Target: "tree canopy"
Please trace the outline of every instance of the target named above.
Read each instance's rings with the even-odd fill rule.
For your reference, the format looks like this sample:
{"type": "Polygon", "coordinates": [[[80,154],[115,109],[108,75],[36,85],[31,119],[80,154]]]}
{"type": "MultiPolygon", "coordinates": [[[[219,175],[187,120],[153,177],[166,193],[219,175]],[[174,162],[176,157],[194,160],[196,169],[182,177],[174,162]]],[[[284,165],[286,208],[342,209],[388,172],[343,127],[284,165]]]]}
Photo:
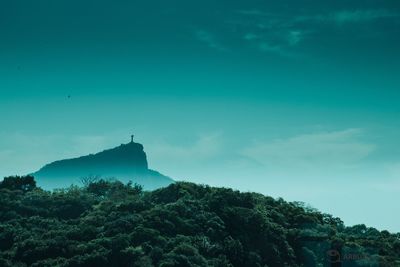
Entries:
{"type": "Polygon", "coordinates": [[[82,187],[75,187],[49,192],[36,187],[33,177],[9,177],[0,183],[0,266],[35,266],[97,266],[159,266],[163,267],[204,266],[272,267],[277,266],[328,266],[340,261],[345,266],[400,266],[400,235],[378,230],[362,225],[346,227],[340,219],[307,207],[301,203],[292,203],[255,193],[243,193],[226,188],[216,188],[184,182],[179,182],[158,190],[146,192],[138,185],[98,179],[94,180],[82,187]]]}

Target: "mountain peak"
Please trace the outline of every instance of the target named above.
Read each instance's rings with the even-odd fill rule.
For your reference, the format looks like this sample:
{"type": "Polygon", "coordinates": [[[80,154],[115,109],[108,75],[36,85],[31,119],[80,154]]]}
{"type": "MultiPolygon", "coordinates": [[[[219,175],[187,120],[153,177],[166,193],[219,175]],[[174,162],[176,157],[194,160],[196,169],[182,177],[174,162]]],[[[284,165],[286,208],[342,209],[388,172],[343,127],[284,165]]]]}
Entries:
{"type": "Polygon", "coordinates": [[[83,156],[76,158],[60,160],[46,165],[34,174],[40,185],[41,181],[45,187],[56,188],[66,184],[70,185],[78,182],[81,177],[96,176],[106,178],[115,178],[124,181],[130,181],[139,183],[146,188],[153,189],[172,183],[172,179],[149,169],[148,166],[147,157],[142,144],[132,142],[125,144],[93,154],[83,156]]]}

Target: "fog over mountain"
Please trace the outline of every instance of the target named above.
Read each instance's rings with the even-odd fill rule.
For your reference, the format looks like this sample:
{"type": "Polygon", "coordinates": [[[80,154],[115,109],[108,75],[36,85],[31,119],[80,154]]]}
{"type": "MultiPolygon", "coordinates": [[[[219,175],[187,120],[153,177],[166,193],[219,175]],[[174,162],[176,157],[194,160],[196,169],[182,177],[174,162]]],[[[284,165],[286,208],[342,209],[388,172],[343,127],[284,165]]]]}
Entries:
{"type": "Polygon", "coordinates": [[[50,189],[66,187],[72,184],[80,185],[82,178],[114,178],[126,182],[130,181],[141,185],[146,189],[150,190],[166,186],[173,182],[172,179],[148,168],[148,164],[146,155],[142,144],[133,142],[121,145],[112,149],[105,150],[101,152],[81,157],[56,161],[45,166],[32,175],[37,179],[39,185],[46,189],[50,189]]]}

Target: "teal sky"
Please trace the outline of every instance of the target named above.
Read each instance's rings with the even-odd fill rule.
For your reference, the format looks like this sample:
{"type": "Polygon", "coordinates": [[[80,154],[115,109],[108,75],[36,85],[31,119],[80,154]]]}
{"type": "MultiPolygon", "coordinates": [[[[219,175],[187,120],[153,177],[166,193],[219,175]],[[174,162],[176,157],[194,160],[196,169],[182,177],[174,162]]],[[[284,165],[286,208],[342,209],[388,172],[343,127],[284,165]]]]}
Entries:
{"type": "Polygon", "coordinates": [[[400,3],[396,0],[267,1],[263,0],[149,1],[75,1],[30,1],[0,1],[0,176],[29,173],[54,160],[87,154],[128,142],[131,133],[144,145],[152,168],[177,179],[254,191],[291,200],[303,201],[321,210],[342,218],[348,225],[362,223],[382,229],[400,232],[400,218],[396,206],[400,199],[400,3]]]}

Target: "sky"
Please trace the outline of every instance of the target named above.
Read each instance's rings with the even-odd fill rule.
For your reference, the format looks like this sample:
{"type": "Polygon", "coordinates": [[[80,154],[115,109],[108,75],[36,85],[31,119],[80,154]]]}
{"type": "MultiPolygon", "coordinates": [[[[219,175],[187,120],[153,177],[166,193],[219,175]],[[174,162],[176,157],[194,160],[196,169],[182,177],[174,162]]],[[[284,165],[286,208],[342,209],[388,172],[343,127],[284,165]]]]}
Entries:
{"type": "Polygon", "coordinates": [[[51,161],[94,153],[130,141],[130,135],[135,133],[135,140],[144,145],[150,167],[176,179],[257,192],[292,201],[302,201],[322,211],[342,218],[346,225],[363,224],[400,233],[400,217],[396,206],[400,199],[400,104],[400,3],[396,0],[335,0],[323,1],[219,0],[187,1],[138,0],[90,1],[65,0],[13,1],[0,0],[0,176],[31,173],[51,161]]]}

